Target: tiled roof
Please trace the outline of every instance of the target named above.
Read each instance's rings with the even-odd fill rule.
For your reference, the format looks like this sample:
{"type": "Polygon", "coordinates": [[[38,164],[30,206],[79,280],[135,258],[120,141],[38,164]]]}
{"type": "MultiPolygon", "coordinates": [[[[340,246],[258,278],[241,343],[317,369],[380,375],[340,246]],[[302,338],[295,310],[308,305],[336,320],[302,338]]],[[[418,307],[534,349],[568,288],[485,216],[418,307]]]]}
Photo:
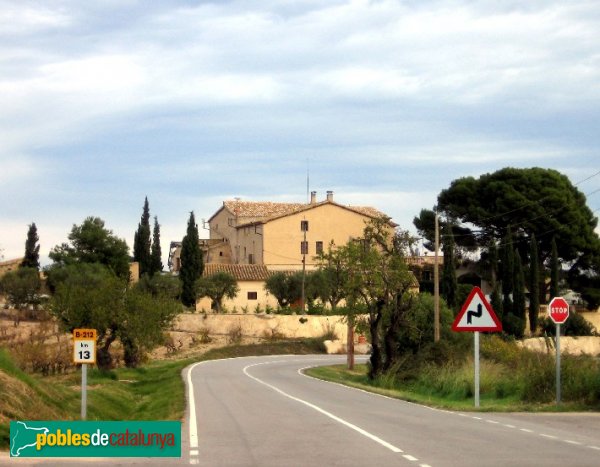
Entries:
{"type": "Polygon", "coordinates": [[[385,216],[385,214],[375,208],[366,206],[347,206],[336,203],[332,201],[323,201],[316,204],[261,202],[229,200],[224,202],[223,206],[231,212],[238,215],[241,221],[238,227],[248,223],[259,221],[266,221],[286,216],[295,213],[311,209],[322,205],[329,204],[353,211],[362,215],[374,218],[385,216]],[[249,220],[244,222],[242,218],[246,218],[249,220]]]}
{"type": "Polygon", "coordinates": [[[225,272],[231,274],[238,281],[265,281],[271,274],[268,270],[265,265],[249,264],[230,264],[208,263],[204,265],[203,277],[208,277],[221,272],[225,272]]]}
{"type": "Polygon", "coordinates": [[[249,201],[243,201],[229,200],[224,202],[224,206],[230,211],[240,217],[263,218],[268,218],[282,215],[286,215],[300,210],[306,206],[306,204],[296,203],[255,202],[249,201]]]}

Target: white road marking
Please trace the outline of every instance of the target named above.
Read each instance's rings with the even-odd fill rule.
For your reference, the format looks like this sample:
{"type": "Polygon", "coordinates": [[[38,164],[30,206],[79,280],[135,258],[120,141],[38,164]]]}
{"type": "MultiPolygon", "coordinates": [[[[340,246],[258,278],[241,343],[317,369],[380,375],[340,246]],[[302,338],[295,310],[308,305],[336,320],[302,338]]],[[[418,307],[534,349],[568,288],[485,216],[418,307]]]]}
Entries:
{"type": "Polygon", "coordinates": [[[404,458],[410,461],[418,461],[418,459],[410,455],[403,455],[404,458]]]}
{"type": "Polygon", "coordinates": [[[309,402],[291,395],[272,385],[252,375],[248,371],[249,368],[256,366],[268,364],[273,362],[264,362],[248,365],[243,368],[243,373],[250,378],[259,383],[294,401],[298,402],[319,412],[337,422],[345,426],[380,444],[395,453],[403,453],[404,451],[399,448],[355,425],[309,402]]]}
{"type": "Polygon", "coordinates": [[[557,437],[552,435],[542,434],[539,435],[542,437],[544,437],[550,439],[557,439],[557,437]]]}
{"type": "Polygon", "coordinates": [[[190,459],[190,463],[191,465],[195,465],[199,464],[199,459],[193,458],[195,459],[190,459]]]}
{"type": "MultiPolygon", "coordinates": [[[[198,448],[197,424],[195,402],[192,379],[191,378],[191,373],[194,368],[205,362],[199,362],[192,365],[188,370],[187,376],[188,390],[189,419],[189,432],[190,448],[198,448]]],[[[193,464],[192,460],[189,462],[193,464]]]]}
{"type": "Polygon", "coordinates": [[[190,456],[197,456],[199,455],[199,451],[197,450],[190,450],[190,456]]]}
{"type": "Polygon", "coordinates": [[[563,441],[569,444],[575,445],[579,445],[580,446],[584,444],[576,441],[569,440],[565,440],[563,441]]]}
{"type": "Polygon", "coordinates": [[[533,433],[533,431],[528,429],[522,428],[521,427],[520,431],[528,433],[533,433]]]}
{"type": "Polygon", "coordinates": [[[502,425],[508,428],[513,428],[511,429],[517,428],[513,425],[507,424],[502,425]]]}
{"type": "Polygon", "coordinates": [[[589,448],[600,451],[600,447],[594,446],[588,446],[588,448],[589,448]]]}
{"type": "Polygon", "coordinates": [[[472,418],[476,420],[482,420],[482,418],[473,416],[472,418]]]}
{"type": "Polygon", "coordinates": [[[490,420],[486,420],[487,423],[494,424],[499,424],[499,422],[498,421],[490,420]]]}

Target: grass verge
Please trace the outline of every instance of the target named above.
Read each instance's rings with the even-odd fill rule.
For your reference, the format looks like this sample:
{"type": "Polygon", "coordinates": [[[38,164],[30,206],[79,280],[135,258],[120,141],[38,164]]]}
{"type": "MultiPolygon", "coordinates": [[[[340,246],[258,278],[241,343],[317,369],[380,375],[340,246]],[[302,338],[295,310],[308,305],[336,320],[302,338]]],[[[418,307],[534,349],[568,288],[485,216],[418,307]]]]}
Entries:
{"type": "MultiPolygon", "coordinates": [[[[200,355],[179,360],[156,361],[135,369],[121,368],[107,372],[92,369],[88,370],[88,401],[87,412],[88,420],[179,420],[183,418],[185,407],[185,392],[181,371],[190,364],[199,361],[237,357],[284,354],[302,354],[323,353],[324,348],[321,339],[300,339],[296,340],[247,345],[236,345],[212,350],[200,355]]],[[[0,449],[7,449],[9,445],[9,420],[76,420],[80,417],[81,372],[46,377],[26,374],[16,366],[8,351],[0,348],[0,449]]]]}
{"type": "Polygon", "coordinates": [[[597,407],[591,407],[580,402],[569,402],[563,403],[559,406],[553,403],[544,403],[524,402],[514,395],[510,395],[506,397],[498,397],[492,392],[488,393],[482,392],[480,398],[480,408],[476,410],[471,389],[449,391],[443,396],[436,394],[434,388],[415,383],[406,383],[402,384],[389,378],[380,378],[372,381],[367,377],[367,365],[355,365],[355,369],[351,371],[347,369],[345,365],[335,365],[333,366],[316,367],[305,370],[306,374],[316,378],[349,386],[386,396],[433,407],[451,410],[470,411],[515,412],[556,412],[597,410],[597,407]]]}

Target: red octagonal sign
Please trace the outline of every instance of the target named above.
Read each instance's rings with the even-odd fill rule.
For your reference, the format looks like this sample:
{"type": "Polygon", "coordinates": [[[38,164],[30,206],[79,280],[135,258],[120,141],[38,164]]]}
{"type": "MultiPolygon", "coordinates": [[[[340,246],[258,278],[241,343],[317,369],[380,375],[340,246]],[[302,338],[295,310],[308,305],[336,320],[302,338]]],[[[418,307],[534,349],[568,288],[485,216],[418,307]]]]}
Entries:
{"type": "Polygon", "coordinates": [[[563,324],[567,319],[569,315],[569,306],[567,302],[564,298],[560,297],[554,297],[550,302],[548,306],[548,313],[550,317],[555,324],[563,324]]]}

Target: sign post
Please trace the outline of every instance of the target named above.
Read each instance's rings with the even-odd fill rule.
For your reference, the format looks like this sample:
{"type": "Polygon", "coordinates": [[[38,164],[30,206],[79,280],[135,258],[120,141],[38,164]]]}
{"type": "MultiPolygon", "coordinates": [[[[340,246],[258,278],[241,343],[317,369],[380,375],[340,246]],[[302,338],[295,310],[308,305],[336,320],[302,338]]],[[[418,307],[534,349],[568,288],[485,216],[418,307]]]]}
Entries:
{"type": "Polygon", "coordinates": [[[96,349],[97,333],[95,329],[73,329],[73,341],[74,345],[73,349],[73,360],[75,364],[82,364],[82,379],[81,388],[82,392],[81,403],[81,419],[86,421],[87,411],[87,363],[96,364],[96,349]]]}
{"type": "Polygon", "coordinates": [[[474,287],[463,305],[452,326],[452,330],[458,332],[474,332],[474,391],[475,407],[479,409],[480,403],[480,366],[479,362],[480,350],[479,331],[497,332],[502,330],[502,326],[488,301],[479,287],[474,287]]]}
{"type": "Polygon", "coordinates": [[[549,316],[556,325],[556,402],[558,406],[561,402],[561,363],[560,340],[560,332],[561,325],[566,321],[569,316],[569,306],[565,299],[561,297],[553,297],[548,306],[548,312],[549,316]]]}

